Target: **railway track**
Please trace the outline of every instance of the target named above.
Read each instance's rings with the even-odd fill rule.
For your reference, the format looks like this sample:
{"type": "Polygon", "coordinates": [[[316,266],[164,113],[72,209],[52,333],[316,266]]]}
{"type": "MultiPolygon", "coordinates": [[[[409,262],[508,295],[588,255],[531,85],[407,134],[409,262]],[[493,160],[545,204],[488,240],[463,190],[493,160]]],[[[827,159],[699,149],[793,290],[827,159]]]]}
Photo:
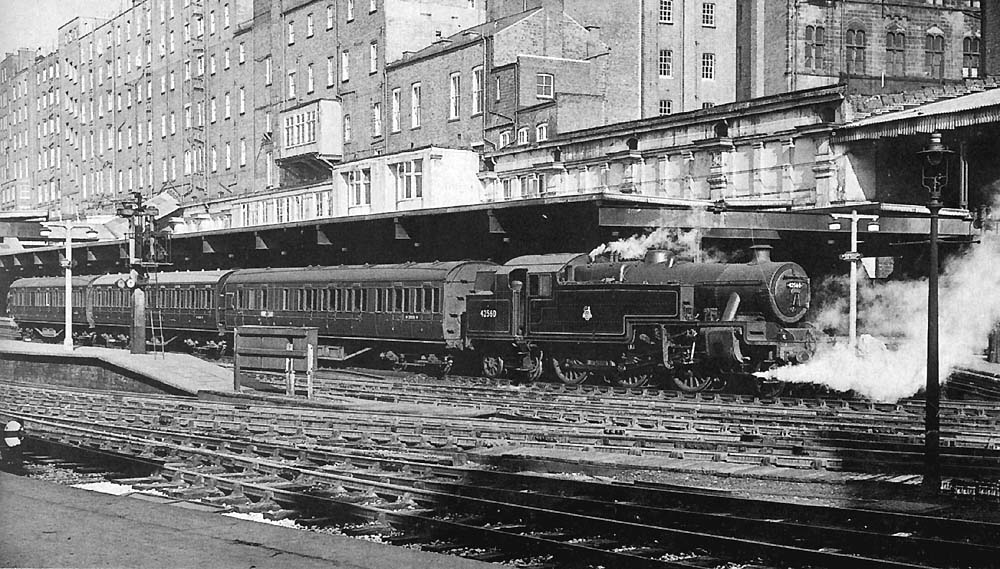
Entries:
{"type": "MultiPolygon", "coordinates": [[[[907,473],[919,472],[924,449],[917,418],[904,419],[883,414],[839,415],[823,408],[783,409],[721,406],[702,403],[686,411],[663,408],[662,415],[641,413],[605,415],[578,402],[573,415],[544,415],[537,409],[522,414],[484,410],[470,416],[458,416],[449,409],[412,406],[406,409],[299,408],[275,404],[246,405],[133,394],[43,388],[26,384],[2,383],[0,389],[4,409],[32,418],[62,418],[109,425],[158,425],[190,433],[226,433],[233,437],[278,437],[293,443],[325,444],[479,454],[496,447],[570,450],[796,468],[907,473]]],[[[942,438],[942,464],[946,476],[997,478],[1000,473],[1000,451],[989,444],[995,434],[988,432],[977,435],[974,429],[960,440],[946,433],[942,438]]],[[[954,422],[953,430],[973,428],[954,422]]]]}
{"type": "MultiPolygon", "coordinates": [[[[468,453],[478,460],[489,461],[490,448],[550,449],[607,453],[795,468],[909,473],[920,472],[923,449],[918,417],[902,418],[881,414],[841,415],[824,408],[785,409],[720,406],[702,402],[685,411],[666,407],[646,415],[641,411],[605,415],[578,403],[573,414],[499,413],[494,409],[460,417],[448,409],[445,415],[428,413],[445,407],[396,409],[297,408],[275,403],[255,405],[215,403],[158,396],[48,388],[4,382],[0,387],[5,409],[35,418],[59,417],[112,424],[170,425],[188,432],[228,433],[234,437],[281,437],[292,443],[351,445],[360,448],[386,448],[468,453]]],[[[947,422],[942,450],[944,472],[948,477],[997,478],[1000,471],[1000,451],[990,444],[993,431],[978,435],[972,426],[947,422]],[[960,441],[948,433],[965,430],[973,432],[960,441]]],[[[988,423],[978,428],[996,430],[988,423]]]]}
{"type": "Polygon", "coordinates": [[[336,448],[291,449],[281,442],[243,441],[224,436],[194,435],[145,426],[111,427],[72,420],[33,420],[33,434],[66,445],[159,464],[159,475],[121,480],[140,490],[153,489],[179,498],[200,500],[242,511],[266,512],[274,518],[368,521],[392,544],[418,544],[421,548],[531,567],[723,567],[750,563],[757,567],[989,567],[998,564],[1000,525],[920,515],[779,503],[737,497],[725,492],[686,488],[605,483],[468,469],[432,459],[365,453],[336,448]]]}

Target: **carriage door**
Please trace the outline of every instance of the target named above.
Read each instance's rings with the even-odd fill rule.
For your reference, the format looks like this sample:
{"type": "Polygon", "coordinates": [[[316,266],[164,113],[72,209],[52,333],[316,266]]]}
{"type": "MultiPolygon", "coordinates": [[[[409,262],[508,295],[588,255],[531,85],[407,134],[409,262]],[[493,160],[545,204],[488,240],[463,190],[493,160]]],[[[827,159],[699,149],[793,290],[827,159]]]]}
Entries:
{"type": "Polygon", "coordinates": [[[527,269],[515,269],[509,273],[509,285],[511,292],[512,301],[511,318],[511,329],[515,338],[519,339],[523,337],[526,331],[527,307],[527,288],[526,284],[527,278],[527,269]]]}

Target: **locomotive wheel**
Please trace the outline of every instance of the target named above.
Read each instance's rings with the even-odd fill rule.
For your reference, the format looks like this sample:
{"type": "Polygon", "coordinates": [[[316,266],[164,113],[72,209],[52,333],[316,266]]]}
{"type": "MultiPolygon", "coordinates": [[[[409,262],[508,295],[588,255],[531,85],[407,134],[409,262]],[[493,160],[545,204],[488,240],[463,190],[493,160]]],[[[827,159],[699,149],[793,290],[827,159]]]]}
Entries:
{"type": "Polygon", "coordinates": [[[615,386],[629,388],[637,388],[645,386],[649,382],[652,377],[652,373],[648,372],[638,372],[628,375],[617,375],[612,378],[612,382],[615,386]]]}
{"type": "Polygon", "coordinates": [[[531,356],[531,369],[527,370],[525,374],[526,381],[531,382],[537,381],[543,375],[544,369],[542,356],[540,354],[531,356]]]}
{"type": "Polygon", "coordinates": [[[574,369],[562,369],[563,364],[580,364],[579,360],[571,359],[566,359],[562,360],[554,357],[551,361],[554,373],[565,385],[579,385],[584,383],[593,375],[589,371],[574,369]]]}
{"type": "Polygon", "coordinates": [[[504,361],[499,355],[486,355],[482,357],[482,372],[484,376],[491,379],[495,379],[503,377],[506,371],[504,365],[504,361]]]}
{"type": "Polygon", "coordinates": [[[695,374],[693,370],[681,370],[672,377],[672,381],[679,390],[689,393],[694,393],[704,391],[713,381],[712,376],[699,376],[695,374]]]}
{"type": "MultiPolygon", "coordinates": [[[[765,379],[754,377],[754,385],[758,396],[764,398],[774,398],[779,396],[785,388],[785,382],[771,378],[765,379]]],[[[776,362],[769,365],[763,364],[760,367],[761,371],[766,371],[780,367],[776,362]]]]}

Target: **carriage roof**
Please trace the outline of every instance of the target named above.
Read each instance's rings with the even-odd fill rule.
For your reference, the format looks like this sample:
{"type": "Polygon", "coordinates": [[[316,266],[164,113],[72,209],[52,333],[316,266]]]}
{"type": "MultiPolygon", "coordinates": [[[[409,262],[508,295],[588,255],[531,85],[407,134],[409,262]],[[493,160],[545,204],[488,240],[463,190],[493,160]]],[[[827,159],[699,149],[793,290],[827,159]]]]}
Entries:
{"type": "MultiPolygon", "coordinates": [[[[61,276],[57,277],[33,277],[17,279],[10,286],[10,290],[25,288],[40,288],[61,287],[65,287],[65,277],[61,276]]],[[[85,286],[98,277],[97,275],[74,275],[71,279],[71,283],[73,287],[85,286]]]]}
{"type": "MultiPolygon", "coordinates": [[[[148,280],[148,284],[153,286],[162,285],[196,285],[215,284],[226,275],[232,272],[232,270],[211,270],[207,271],[187,271],[151,273],[148,280]]],[[[99,276],[92,284],[92,286],[117,286],[117,282],[122,279],[126,279],[130,276],[126,272],[99,276]]]]}
{"type": "Polygon", "coordinates": [[[478,261],[437,262],[372,265],[349,265],[329,267],[275,268],[269,269],[247,269],[236,271],[226,282],[230,285],[262,284],[271,283],[281,284],[332,283],[396,282],[405,281],[438,282],[474,281],[477,270],[496,265],[490,262],[478,261]]]}

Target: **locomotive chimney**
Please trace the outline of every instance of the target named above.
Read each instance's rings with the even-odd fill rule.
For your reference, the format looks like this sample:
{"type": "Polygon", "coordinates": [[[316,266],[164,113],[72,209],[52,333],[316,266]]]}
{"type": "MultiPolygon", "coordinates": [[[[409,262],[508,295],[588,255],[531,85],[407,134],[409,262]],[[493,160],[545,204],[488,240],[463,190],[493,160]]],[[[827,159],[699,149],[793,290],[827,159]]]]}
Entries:
{"type": "Polygon", "coordinates": [[[667,261],[670,256],[670,252],[666,250],[655,249],[651,249],[646,252],[644,260],[646,264],[662,263],[667,261]]]}
{"type": "Polygon", "coordinates": [[[771,262],[771,253],[772,247],[769,245],[757,245],[750,247],[754,255],[753,264],[758,264],[771,262]]]}

